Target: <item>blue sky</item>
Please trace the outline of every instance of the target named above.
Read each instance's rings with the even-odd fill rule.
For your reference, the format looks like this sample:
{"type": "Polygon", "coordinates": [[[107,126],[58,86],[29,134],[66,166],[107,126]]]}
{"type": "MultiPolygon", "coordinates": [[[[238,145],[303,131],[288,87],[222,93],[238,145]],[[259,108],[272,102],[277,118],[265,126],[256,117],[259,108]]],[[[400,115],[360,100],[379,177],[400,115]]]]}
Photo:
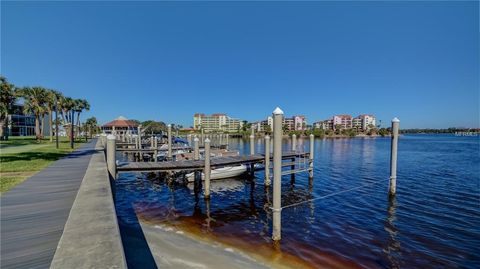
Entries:
{"type": "Polygon", "coordinates": [[[304,114],[310,122],[345,113],[355,115],[363,113],[375,114],[386,125],[395,116],[399,117],[403,128],[426,127],[479,126],[479,7],[477,1],[461,2],[170,2],[1,2],[1,73],[18,86],[39,85],[60,90],[71,97],[88,99],[93,107],[87,116],[94,115],[103,123],[120,115],[141,120],[154,119],[191,126],[194,112],[212,113],[225,112],[231,116],[248,120],[263,119],[279,106],[289,115],[304,114]]]}

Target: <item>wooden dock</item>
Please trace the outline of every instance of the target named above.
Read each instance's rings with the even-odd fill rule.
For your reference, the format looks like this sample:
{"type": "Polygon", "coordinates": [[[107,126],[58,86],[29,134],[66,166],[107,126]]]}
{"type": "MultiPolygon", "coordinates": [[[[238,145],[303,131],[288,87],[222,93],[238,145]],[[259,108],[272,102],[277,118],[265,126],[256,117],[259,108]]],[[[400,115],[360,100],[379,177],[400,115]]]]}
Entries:
{"type": "MultiPolygon", "coordinates": [[[[200,170],[204,168],[205,164],[205,160],[186,160],[182,161],[149,162],[131,162],[117,165],[117,172],[130,172],[134,171],[138,172],[159,171],[167,171],[190,170],[200,170]]],[[[220,167],[244,164],[264,163],[265,156],[260,154],[255,155],[247,155],[213,158],[212,157],[210,166],[213,168],[216,167],[220,167]]],[[[285,152],[282,157],[283,159],[304,158],[308,158],[309,154],[308,152],[304,153],[289,152],[285,152]]]]}
{"type": "MultiPolygon", "coordinates": [[[[144,148],[140,149],[136,148],[117,148],[116,151],[119,152],[153,152],[155,151],[155,148],[147,147],[149,148],[144,148]]],[[[183,146],[181,147],[172,147],[172,150],[190,150],[193,148],[186,146],[188,147],[183,146]]],[[[160,152],[162,151],[166,151],[169,149],[160,148],[156,149],[156,150],[160,152]]]]}

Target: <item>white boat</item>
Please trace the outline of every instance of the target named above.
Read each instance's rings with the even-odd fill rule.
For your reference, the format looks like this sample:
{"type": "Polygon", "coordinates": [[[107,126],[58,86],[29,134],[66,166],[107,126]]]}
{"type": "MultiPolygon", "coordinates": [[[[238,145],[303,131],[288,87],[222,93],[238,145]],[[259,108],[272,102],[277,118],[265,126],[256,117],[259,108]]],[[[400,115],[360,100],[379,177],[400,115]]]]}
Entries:
{"type": "MultiPolygon", "coordinates": [[[[239,176],[243,174],[247,171],[247,166],[243,165],[240,165],[236,166],[231,166],[214,169],[211,170],[210,180],[211,179],[212,180],[225,178],[229,178],[239,176]]],[[[194,172],[193,172],[186,175],[186,179],[190,182],[194,182],[194,172]]],[[[204,173],[202,173],[202,180],[204,180],[204,173]]]]}
{"type": "MultiPolygon", "coordinates": [[[[237,178],[226,178],[228,179],[212,181],[210,187],[210,191],[213,193],[218,193],[230,191],[240,191],[244,190],[245,186],[245,182],[241,179],[237,178]]],[[[193,193],[194,191],[194,183],[190,183],[186,185],[193,193]]]]}

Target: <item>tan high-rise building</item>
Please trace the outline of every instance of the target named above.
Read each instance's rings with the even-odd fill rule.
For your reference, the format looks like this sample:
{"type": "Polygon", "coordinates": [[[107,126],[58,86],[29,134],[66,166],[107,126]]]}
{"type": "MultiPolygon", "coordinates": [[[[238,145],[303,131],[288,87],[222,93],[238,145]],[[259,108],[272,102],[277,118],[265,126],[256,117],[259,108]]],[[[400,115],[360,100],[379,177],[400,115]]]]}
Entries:
{"type": "Polygon", "coordinates": [[[193,119],[194,123],[193,126],[195,130],[203,130],[206,132],[238,132],[242,128],[243,124],[241,120],[229,117],[226,114],[220,113],[209,115],[204,114],[200,113],[195,113],[193,119]]]}

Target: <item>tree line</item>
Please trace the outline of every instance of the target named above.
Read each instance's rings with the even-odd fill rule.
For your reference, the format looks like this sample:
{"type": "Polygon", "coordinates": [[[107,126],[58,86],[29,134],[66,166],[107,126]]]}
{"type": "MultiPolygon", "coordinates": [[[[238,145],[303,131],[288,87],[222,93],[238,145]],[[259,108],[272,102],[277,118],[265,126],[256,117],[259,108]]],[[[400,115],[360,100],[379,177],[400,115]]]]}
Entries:
{"type": "MultiPolygon", "coordinates": [[[[50,137],[50,141],[53,141],[53,116],[56,104],[60,117],[55,120],[55,124],[63,124],[71,140],[69,129],[76,126],[76,131],[80,132],[80,116],[82,112],[90,110],[90,103],[85,99],[76,99],[65,96],[59,91],[38,86],[30,87],[18,87],[8,81],[4,76],[0,76],[1,87],[0,128],[0,140],[8,139],[8,135],[6,131],[8,124],[8,116],[13,113],[17,99],[21,98],[24,100],[23,107],[23,114],[32,115],[35,117],[35,135],[37,140],[44,139],[44,133],[45,119],[48,114],[50,137]]],[[[93,119],[89,119],[89,124],[93,123],[93,119]]],[[[96,118],[94,121],[96,126],[96,118]]]]}

